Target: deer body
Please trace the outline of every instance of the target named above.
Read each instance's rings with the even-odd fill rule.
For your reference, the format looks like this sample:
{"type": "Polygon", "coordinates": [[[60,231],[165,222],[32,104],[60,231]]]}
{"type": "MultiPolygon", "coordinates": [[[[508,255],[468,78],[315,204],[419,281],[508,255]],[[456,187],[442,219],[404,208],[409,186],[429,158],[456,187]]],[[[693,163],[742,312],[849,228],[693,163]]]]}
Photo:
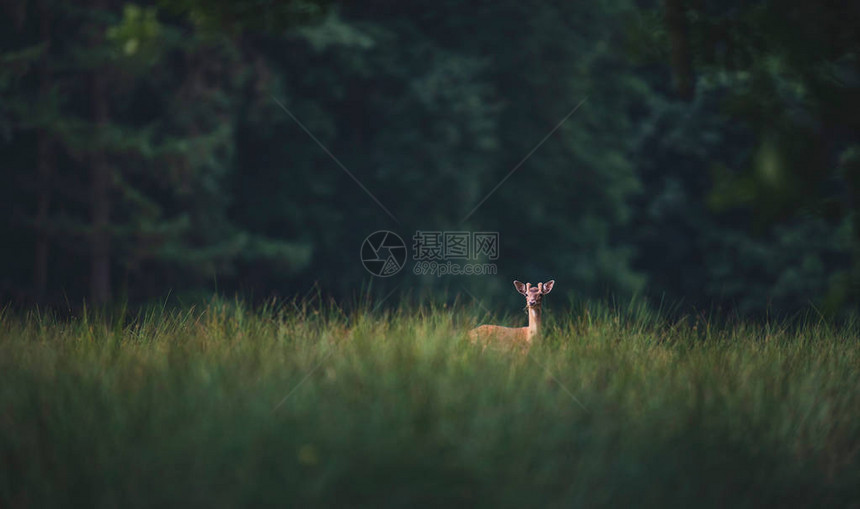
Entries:
{"type": "Polygon", "coordinates": [[[535,287],[531,287],[530,283],[524,284],[518,281],[513,282],[518,291],[526,297],[529,320],[528,326],[515,328],[493,325],[483,325],[469,331],[470,339],[474,342],[479,341],[486,346],[495,345],[509,347],[519,347],[523,349],[528,349],[541,332],[541,306],[542,296],[550,292],[554,284],[554,280],[546,283],[540,283],[535,287]]]}

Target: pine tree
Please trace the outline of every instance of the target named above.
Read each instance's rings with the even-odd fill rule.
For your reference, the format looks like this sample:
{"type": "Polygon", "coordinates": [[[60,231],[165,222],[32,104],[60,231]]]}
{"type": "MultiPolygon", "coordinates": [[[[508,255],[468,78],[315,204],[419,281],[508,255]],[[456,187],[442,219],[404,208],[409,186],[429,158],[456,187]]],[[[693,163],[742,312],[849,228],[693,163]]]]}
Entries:
{"type": "Polygon", "coordinates": [[[46,1],[28,6],[22,15],[21,32],[29,37],[28,46],[16,41],[4,45],[2,58],[16,66],[2,75],[4,88],[12,99],[2,110],[10,128],[9,145],[27,142],[35,155],[22,162],[21,168],[36,166],[36,178],[28,177],[24,169],[15,183],[36,200],[35,214],[27,213],[23,225],[36,231],[34,248],[34,286],[39,294],[48,286],[48,242],[57,243],[56,261],[70,254],[89,258],[89,300],[95,304],[107,304],[117,286],[111,273],[117,269],[126,274],[126,283],[155,294],[165,288],[147,288],[150,273],[164,274],[178,284],[230,271],[238,260],[264,260],[291,271],[304,264],[310,254],[304,246],[253,235],[238,228],[228,217],[229,198],[225,187],[232,171],[236,98],[242,90],[242,65],[231,41],[207,37],[178,19],[159,20],[156,8],[98,0],[78,5],[46,1]],[[52,24],[45,12],[54,12],[62,22],[52,24]]]}

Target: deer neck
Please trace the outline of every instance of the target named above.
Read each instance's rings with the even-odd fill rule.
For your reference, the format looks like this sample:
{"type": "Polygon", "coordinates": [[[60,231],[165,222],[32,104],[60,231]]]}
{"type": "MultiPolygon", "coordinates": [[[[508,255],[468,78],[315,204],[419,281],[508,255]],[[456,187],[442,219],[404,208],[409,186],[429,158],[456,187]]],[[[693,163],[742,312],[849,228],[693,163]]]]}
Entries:
{"type": "Polygon", "coordinates": [[[541,307],[529,307],[528,310],[529,320],[527,330],[527,336],[529,343],[540,334],[541,328],[541,307]]]}

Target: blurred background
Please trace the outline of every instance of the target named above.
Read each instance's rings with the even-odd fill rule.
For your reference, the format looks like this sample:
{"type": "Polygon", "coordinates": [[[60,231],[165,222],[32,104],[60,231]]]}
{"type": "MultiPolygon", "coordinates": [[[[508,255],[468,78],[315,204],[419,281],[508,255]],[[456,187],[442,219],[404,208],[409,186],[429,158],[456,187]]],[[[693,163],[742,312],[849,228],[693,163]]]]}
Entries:
{"type": "Polygon", "coordinates": [[[159,2],[21,0],[3,3],[0,13],[0,305],[64,307],[81,303],[144,302],[170,297],[192,301],[217,292],[257,300],[317,293],[343,302],[361,295],[470,293],[516,299],[510,281],[558,280],[557,289],[580,298],[626,298],[637,295],[678,306],[755,316],[811,310],[830,315],[850,313],[860,297],[860,61],[860,4],[849,2],[695,0],[524,3],[514,0],[385,2],[176,0],[159,2]],[[415,276],[408,266],[394,277],[376,278],[363,268],[359,255],[362,240],[376,230],[394,230],[409,243],[416,230],[499,232],[500,245],[497,276],[415,276]]]}

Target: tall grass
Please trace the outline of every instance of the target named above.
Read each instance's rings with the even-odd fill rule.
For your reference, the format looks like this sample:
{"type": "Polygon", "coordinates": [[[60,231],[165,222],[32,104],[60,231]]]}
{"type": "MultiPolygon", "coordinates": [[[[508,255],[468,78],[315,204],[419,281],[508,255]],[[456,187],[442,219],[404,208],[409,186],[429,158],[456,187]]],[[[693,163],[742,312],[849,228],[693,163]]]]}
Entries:
{"type": "Polygon", "coordinates": [[[206,307],[102,316],[87,312],[74,319],[57,319],[46,313],[0,314],[0,507],[83,506],[87,507],[186,506],[226,507],[271,505],[408,506],[453,503],[484,506],[705,505],[860,505],[860,343],[854,326],[713,324],[705,320],[670,321],[643,310],[587,306],[565,317],[555,310],[545,338],[526,355],[481,349],[468,343],[464,334],[473,321],[469,312],[438,307],[345,313],[334,306],[310,308],[291,303],[251,310],[236,302],[215,301],[206,307]]]}

